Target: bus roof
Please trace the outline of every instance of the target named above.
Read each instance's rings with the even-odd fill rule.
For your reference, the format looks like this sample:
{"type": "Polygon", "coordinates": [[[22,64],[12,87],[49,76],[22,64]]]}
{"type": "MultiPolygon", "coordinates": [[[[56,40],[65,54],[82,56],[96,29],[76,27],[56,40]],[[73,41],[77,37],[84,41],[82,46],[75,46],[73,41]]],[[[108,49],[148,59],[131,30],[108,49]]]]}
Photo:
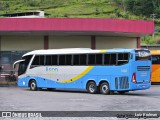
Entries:
{"type": "Polygon", "coordinates": [[[38,55],[42,55],[46,54],[44,55],[51,54],[71,54],[76,53],[74,54],[83,53],[99,53],[114,52],[130,52],[136,50],[134,49],[126,49],[122,48],[108,49],[97,50],[93,50],[89,48],[67,48],[63,49],[55,49],[41,50],[35,50],[27,53],[22,56],[22,57],[30,55],[34,55],[34,54],[38,55]]]}
{"type": "Polygon", "coordinates": [[[150,50],[151,55],[160,55],[160,50],[150,50]]]}

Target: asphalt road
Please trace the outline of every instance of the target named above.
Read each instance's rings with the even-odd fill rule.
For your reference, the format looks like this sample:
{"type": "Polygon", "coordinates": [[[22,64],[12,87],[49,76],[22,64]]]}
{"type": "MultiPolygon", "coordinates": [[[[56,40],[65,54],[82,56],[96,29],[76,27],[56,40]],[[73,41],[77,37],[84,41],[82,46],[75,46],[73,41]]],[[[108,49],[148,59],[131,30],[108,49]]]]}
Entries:
{"type": "Polygon", "coordinates": [[[140,91],[132,91],[123,95],[116,94],[112,95],[90,94],[85,92],[65,91],[61,90],[49,91],[45,90],[37,91],[30,91],[29,88],[7,87],[0,87],[0,110],[3,111],[160,111],[160,85],[152,85],[151,89],[140,91]]]}
{"type": "MultiPolygon", "coordinates": [[[[29,117],[31,118],[24,118],[22,119],[31,120],[33,119],[38,120],[52,120],[50,119],[59,120],[64,120],[62,119],[71,120],[118,120],[120,119],[116,117],[117,113],[116,111],[123,111],[123,115],[127,115],[126,111],[135,111],[139,114],[139,111],[152,111],[154,114],[154,111],[160,111],[160,85],[152,85],[151,89],[140,91],[132,91],[124,95],[120,95],[116,93],[112,95],[90,94],[86,92],[70,91],[59,90],[49,91],[45,90],[37,91],[30,91],[29,88],[7,87],[0,87],[0,107],[1,115],[3,111],[36,111],[60,111],[61,114],[65,116],[59,118],[59,113],[56,113],[58,117],[54,116],[54,118],[46,117],[39,118],[39,117],[35,118],[29,117]],[[85,111],[96,111],[91,115],[96,114],[100,115],[99,114],[97,111],[115,111],[116,115],[109,117],[82,117],[84,114],[80,117],[64,117],[69,114],[67,113],[62,114],[61,110],[62,111],[84,111],[87,115],[90,114],[85,111]]],[[[12,120],[20,120],[23,118],[19,117],[14,117],[12,116],[12,120]]],[[[11,118],[4,118],[2,117],[3,120],[10,120],[11,118]]],[[[135,120],[135,118],[131,118],[129,119],[131,120],[135,120]]],[[[122,117],[120,120],[124,120],[122,117]]],[[[55,114],[54,112],[52,113],[55,114]]],[[[158,119],[160,118],[155,118],[158,119]]]]}

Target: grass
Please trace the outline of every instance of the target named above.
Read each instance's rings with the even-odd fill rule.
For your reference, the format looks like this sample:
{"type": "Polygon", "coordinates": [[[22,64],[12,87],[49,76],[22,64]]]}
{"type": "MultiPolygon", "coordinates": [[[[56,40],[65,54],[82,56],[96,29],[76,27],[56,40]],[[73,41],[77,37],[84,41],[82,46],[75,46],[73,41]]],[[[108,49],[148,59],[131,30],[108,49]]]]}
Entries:
{"type": "Polygon", "coordinates": [[[0,0],[0,2],[3,7],[3,10],[1,7],[0,14],[12,13],[39,10],[44,10],[46,15],[46,17],[81,17],[85,18],[89,17],[93,18],[94,17],[110,17],[110,14],[113,14],[115,9],[111,3],[110,4],[110,0],[86,0],[88,1],[84,0],[28,0],[28,2],[25,0],[4,0],[0,0]]]}

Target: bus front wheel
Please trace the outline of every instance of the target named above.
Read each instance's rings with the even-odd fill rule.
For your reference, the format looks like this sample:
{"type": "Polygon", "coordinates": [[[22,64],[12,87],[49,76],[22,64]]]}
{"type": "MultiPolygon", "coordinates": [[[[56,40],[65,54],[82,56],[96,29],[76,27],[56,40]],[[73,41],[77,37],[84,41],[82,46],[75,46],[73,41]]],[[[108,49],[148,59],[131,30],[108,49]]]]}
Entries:
{"type": "Polygon", "coordinates": [[[89,82],[87,85],[87,91],[92,94],[98,93],[97,92],[97,86],[95,82],[89,82]]]}
{"type": "Polygon", "coordinates": [[[107,82],[103,82],[100,86],[100,93],[103,94],[109,94],[110,92],[109,86],[107,82]]]}
{"type": "Polygon", "coordinates": [[[35,80],[32,80],[30,83],[30,90],[35,91],[37,90],[37,85],[35,80]]]}

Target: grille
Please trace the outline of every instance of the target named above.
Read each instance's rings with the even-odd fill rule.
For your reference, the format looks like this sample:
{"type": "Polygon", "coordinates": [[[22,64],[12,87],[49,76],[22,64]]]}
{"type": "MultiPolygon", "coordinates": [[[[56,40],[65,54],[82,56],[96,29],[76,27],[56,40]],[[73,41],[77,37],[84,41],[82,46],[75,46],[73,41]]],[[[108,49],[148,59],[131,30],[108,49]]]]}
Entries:
{"type": "Polygon", "coordinates": [[[150,66],[137,66],[137,70],[140,71],[149,71],[150,70],[150,66]]]}
{"type": "Polygon", "coordinates": [[[115,78],[115,88],[118,89],[118,78],[115,78]]]}
{"type": "Polygon", "coordinates": [[[129,84],[128,77],[126,76],[122,77],[116,77],[115,80],[115,88],[118,89],[128,89],[129,88],[129,84]]]}

